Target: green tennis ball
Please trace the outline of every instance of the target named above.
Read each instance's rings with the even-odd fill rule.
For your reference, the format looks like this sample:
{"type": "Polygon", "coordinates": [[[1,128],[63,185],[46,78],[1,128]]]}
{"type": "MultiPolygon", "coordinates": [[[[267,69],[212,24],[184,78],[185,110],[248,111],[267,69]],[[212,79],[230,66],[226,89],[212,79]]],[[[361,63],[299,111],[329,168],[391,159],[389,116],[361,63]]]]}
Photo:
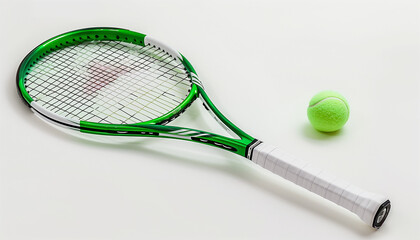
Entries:
{"type": "Polygon", "coordinates": [[[340,129],[344,126],[347,121],[349,117],[349,106],[345,98],[340,94],[336,92],[332,91],[322,91],[315,95],[311,100],[308,107],[307,111],[307,115],[309,120],[313,127],[319,131],[324,132],[332,132],[336,131],[340,129]]]}

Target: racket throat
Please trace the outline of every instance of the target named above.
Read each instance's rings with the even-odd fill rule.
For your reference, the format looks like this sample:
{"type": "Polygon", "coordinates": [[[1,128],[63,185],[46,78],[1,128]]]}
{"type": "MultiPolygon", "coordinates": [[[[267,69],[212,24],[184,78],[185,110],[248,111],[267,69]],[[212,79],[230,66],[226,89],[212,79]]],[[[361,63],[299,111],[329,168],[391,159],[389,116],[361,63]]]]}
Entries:
{"type": "Polygon", "coordinates": [[[200,94],[200,99],[202,102],[204,107],[213,119],[226,131],[229,135],[230,136],[235,139],[240,139],[240,137],[231,129],[223,123],[211,109],[204,99],[203,99],[200,94]]]}

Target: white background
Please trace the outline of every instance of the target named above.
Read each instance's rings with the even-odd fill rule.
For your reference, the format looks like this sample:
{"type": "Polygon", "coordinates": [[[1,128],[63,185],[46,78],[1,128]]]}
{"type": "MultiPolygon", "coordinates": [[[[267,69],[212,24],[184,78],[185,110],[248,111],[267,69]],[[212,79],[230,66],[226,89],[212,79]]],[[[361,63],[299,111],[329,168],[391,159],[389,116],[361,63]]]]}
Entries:
{"type": "MultiPolygon", "coordinates": [[[[0,105],[1,112],[0,209],[0,239],[302,239],[416,239],[420,234],[419,216],[420,212],[420,106],[420,5],[415,1],[372,1],[368,0],[350,1],[325,0],[271,1],[144,1],[136,0],[10,1],[0,0],[0,105]],[[151,35],[180,51],[192,62],[212,99],[227,117],[250,134],[269,143],[281,146],[297,157],[313,162],[361,187],[388,195],[392,202],[392,209],[388,219],[379,231],[372,230],[354,215],[270,173],[242,158],[217,149],[181,141],[153,139],[142,140],[137,144],[105,144],[81,140],[52,128],[34,116],[20,100],[15,90],[15,72],[23,57],[42,41],[64,32],[92,26],[112,26],[126,28],[151,35]],[[351,115],[348,124],[337,134],[322,134],[312,129],[306,118],[306,107],[313,94],[326,89],[340,91],[350,101],[351,115]]],[[[209,120],[198,115],[199,105],[192,107],[189,114],[173,124],[183,124],[195,119],[199,128],[209,127],[209,120]]]]}

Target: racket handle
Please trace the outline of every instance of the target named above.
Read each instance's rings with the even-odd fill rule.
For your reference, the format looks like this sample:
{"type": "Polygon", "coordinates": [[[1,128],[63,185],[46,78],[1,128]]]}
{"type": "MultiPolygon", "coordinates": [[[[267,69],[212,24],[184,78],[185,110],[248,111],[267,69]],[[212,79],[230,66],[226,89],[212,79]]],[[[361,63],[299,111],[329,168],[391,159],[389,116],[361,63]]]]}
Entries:
{"type": "Polygon", "coordinates": [[[364,222],[375,228],[379,228],[385,220],[390,210],[390,201],[384,196],[369,192],[363,190],[326,173],[320,169],[307,162],[295,159],[278,148],[269,144],[261,143],[253,149],[251,160],[255,163],[272,172],[310,191],[343,207],[359,216],[364,222]]]}

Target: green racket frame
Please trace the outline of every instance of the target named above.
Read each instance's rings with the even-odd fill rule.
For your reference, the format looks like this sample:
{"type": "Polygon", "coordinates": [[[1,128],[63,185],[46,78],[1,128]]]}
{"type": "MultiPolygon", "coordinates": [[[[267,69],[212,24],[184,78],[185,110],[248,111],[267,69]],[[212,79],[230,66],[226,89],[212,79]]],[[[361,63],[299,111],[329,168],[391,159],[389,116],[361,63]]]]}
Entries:
{"type": "Polygon", "coordinates": [[[33,104],[34,101],[26,90],[25,83],[25,78],[35,64],[45,56],[54,51],[70,46],[79,44],[83,42],[104,40],[113,41],[120,41],[145,46],[145,39],[146,35],[124,29],[114,28],[87,28],[65,33],[50,39],[41,44],[29,53],[24,59],[20,65],[17,74],[17,81],[18,91],[20,95],[33,111],[53,122],[62,126],[78,130],[85,133],[120,136],[151,137],[160,137],[187,140],[197,142],[227,150],[245,157],[249,158],[250,148],[256,145],[259,141],[244,132],[227,119],[216,107],[212,102],[204,90],[195,70],[186,58],[180,54],[178,57],[191,77],[191,91],[184,101],[171,111],[155,119],[145,122],[133,124],[109,124],[81,121],[71,126],[62,121],[62,117],[54,117],[56,114],[45,114],[49,111],[45,109],[40,109],[39,105],[33,104]],[[240,138],[236,139],[200,130],[175,126],[164,125],[173,120],[189,107],[193,101],[199,98],[205,103],[206,109],[212,113],[225,126],[236,134],[240,138]]]}

